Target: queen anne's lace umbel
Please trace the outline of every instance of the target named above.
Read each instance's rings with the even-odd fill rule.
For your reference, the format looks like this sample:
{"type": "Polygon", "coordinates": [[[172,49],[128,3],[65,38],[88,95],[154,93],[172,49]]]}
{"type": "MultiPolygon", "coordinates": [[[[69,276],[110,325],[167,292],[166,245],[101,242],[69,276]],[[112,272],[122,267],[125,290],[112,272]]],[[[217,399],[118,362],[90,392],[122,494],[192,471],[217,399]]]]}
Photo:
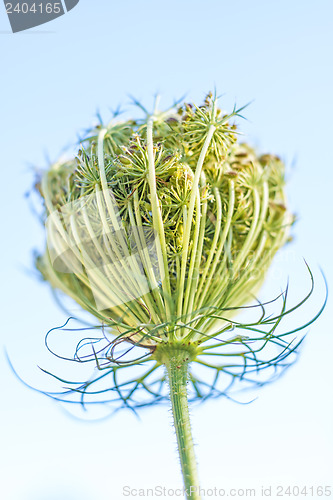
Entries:
{"type": "Polygon", "coordinates": [[[64,399],[71,395],[79,395],[82,401],[91,396],[133,407],[166,399],[164,366],[174,351],[182,351],[189,366],[189,398],[195,399],[228,394],[231,385],[237,382],[260,385],[290,364],[289,355],[294,353],[298,344],[287,338],[292,332],[276,333],[280,320],[289,312],[286,307],[286,293],[281,293],[281,312],[277,315],[266,315],[264,305],[257,302],[260,318],[254,323],[240,323],[233,319],[236,312],[255,297],[276,252],[287,241],[293,218],[286,206],[284,164],[277,156],[257,154],[248,144],[237,142],[238,132],[233,120],[242,111],[235,108],[231,114],[225,114],[217,107],[217,99],[209,93],[202,106],[184,103],[164,112],[147,113],[143,120],[113,121],[106,126],[101,124],[88,133],[76,158],[54,164],[44,175],[38,188],[44,200],[48,243],[46,252],[37,258],[37,267],[52,287],[66,293],[99,321],[94,330],[104,334],[79,341],[74,358],[78,362],[94,361],[101,372],[87,382],[73,384],[57,398],[64,399]],[[213,376],[205,379],[195,373],[195,366],[210,369],[213,376]],[[95,390],[93,384],[103,379],[106,388],[95,390]],[[125,369],[136,366],[140,373],[133,376],[125,369]],[[267,371],[266,379],[258,375],[267,371]]]}

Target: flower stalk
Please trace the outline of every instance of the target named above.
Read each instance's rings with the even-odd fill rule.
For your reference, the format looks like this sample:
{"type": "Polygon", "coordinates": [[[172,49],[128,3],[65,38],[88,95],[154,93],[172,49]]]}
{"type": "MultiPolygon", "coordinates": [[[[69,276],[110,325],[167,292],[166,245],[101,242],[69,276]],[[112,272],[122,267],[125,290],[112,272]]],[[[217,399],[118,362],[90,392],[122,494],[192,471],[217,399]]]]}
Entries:
{"type": "Polygon", "coordinates": [[[194,450],[194,446],[191,428],[188,400],[188,393],[187,389],[189,372],[189,365],[196,350],[187,346],[174,344],[170,346],[168,345],[160,346],[155,354],[156,359],[165,365],[169,387],[169,394],[173,417],[173,421],[177,439],[178,449],[186,496],[192,500],[200,500],[199,489],[199,484],[196,459],[194,450]]]}

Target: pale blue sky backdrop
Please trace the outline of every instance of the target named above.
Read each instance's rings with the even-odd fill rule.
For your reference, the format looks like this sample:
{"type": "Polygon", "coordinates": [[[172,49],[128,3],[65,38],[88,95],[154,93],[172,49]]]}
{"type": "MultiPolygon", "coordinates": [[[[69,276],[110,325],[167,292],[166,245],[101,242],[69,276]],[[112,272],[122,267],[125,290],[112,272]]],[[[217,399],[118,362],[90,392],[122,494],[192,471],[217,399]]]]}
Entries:
{"type": "MultiPolygon", "coordinates": [[[[199,103],[207,91],[217,88],[224,110],[253,101],[244,113],[249,121],[239,120],[240,128],[259,151],[280,154],[288,166],[290,208],[298,215],[292,244],[282,252],[260,297],[268,298],[285,286],[289,275],[292,300],[300,298],[309,287],[309,279],[302,258],[309,262],[317,279],[313,300],[293,318],[293,325],[311,318],[324,300],[324,287],[318,266],[323,268],[328,281],[332,283],[332,183],[333,3],[328,0],[232,1],[219,0],[146,1],[82,0],[70,13],[38,28],[12,35],[4,6],[0,4],[1,221],[1,339],[21,377],[38,387],[47,388],[47,381],[38,370],[37,365],[53,368],[56,364],[46,355],[43,340],[47,330],[66,321],[66,314],[57,307],[47,285],[39,283],[32,274],[32,248],[43,248],[44,234],[24,195],[32,185],[31,165],[43,167],[77,139],[77,134],[93,123],[97,109],[107,119],[119,104],[131,112],[128,95],[133,94],[149,108],[157,91],[162,95],[161,108],[184,94],[199,103]]],[[[70,417],[56,403],[26,388],[14,377],[1,350],[0,354],[1,408],[0,484],[3,500],[122,500],[122,487],[182,486],[169,408],[159,407],[142,411],[140,421],[126,411],[99,424],[80,422],[70,417]]],[[[257,401],[245,407],[224,399],[212,401],[192,410],[195,441],[202,486],[257,487],[271,484],[309,486],[333,484],[332,304],[330,299],[325,313],[311,328],[299,361],[281,380],[259,392],[257,401]]]]}

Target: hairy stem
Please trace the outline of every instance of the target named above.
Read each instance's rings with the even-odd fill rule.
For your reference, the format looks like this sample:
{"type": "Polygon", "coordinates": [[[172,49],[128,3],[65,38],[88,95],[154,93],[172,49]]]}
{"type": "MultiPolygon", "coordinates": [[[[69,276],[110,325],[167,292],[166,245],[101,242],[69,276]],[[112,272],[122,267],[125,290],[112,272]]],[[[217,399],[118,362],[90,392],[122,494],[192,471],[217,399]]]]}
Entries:
{"type": "Polygon", "coordinates": [[[168,377],[172,410],[177,439],[178,448],[185,489],[186,489],[186,498],[193,500],[200,500],[197,467],[192,436],[188,403],[187,387],[188,375],[188,365],[191,358],[191,353],[185,349],[168,346],[168,351],[163,357],[163,361],[166,367],[168,377]]]}

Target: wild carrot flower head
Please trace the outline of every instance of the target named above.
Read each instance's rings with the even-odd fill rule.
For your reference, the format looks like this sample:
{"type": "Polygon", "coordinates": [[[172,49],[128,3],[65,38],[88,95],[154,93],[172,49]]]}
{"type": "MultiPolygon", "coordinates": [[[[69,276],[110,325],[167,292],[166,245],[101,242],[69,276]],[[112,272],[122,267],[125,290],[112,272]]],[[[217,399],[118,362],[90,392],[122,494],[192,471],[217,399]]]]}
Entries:
{"type": "MultiPolygon", "coordinates": [[[[40,193],[45,201],[47,249],[37,260],[37,268],[52,286],[68,295],[98,319],[103,336],[79,342],[75,356],[76,361],[94,361],[113,378],[111,391],[124,404],[145,404],[145,399],[133,400],[136,389],[143,389],[149,401],[163,399],[164,374],[159,371],[167,352],[181,348],[190,361],[214,371],[214,382],[207,383],[192,373],[190,379],[194,398],[226,393],[226,387],[238,380],[253,382],[251,374],[260,370],[287,366],[286,357],[295,351],[295,346],[276,333],[276,328],[286,311],[286,294],[282,294],[282,312],[276,317],[267,317],[261,304],[262,314],[256,325],[237,323],[233,318],[236,311],[255,297],[276,252],[287,241],[294,218],[287,209],[284,164],[276,155],[260,155],[248,144],[238,142],[238,130],[233,120],[240,115],[241,109],[225,115],[218,106],[216,97],[209,93],[201,107],[184,102],[163,113],[157,109],[151,114],[140,105],[145,115],[144,119],[122,121],[115,119],[108,125],[101,124],[89,132],[75,158],[52,165],[41,180],[40,193]],[[143,368],[140,377],[117,382],[118,371],[129,365],[143,368]],[[129,360],[127,352],[142,347],[143,352],[129,360]],[[275,351],[267,357],[264,353],[266,346],[274,344],[275,351]],[[88,346],[93,346],[90,356],[79,354],[88,346]],[[222,388],[217,387],[222,376],[230,380],[222,388]],[[120,345],[128,347],[119,355],[114,354],[120,345]],[[236,328],[246,330],[246,335],[234,334],[236,328]]],[[[88,395],[92,381],[76,386],[76,392],[88,395]]]]}

